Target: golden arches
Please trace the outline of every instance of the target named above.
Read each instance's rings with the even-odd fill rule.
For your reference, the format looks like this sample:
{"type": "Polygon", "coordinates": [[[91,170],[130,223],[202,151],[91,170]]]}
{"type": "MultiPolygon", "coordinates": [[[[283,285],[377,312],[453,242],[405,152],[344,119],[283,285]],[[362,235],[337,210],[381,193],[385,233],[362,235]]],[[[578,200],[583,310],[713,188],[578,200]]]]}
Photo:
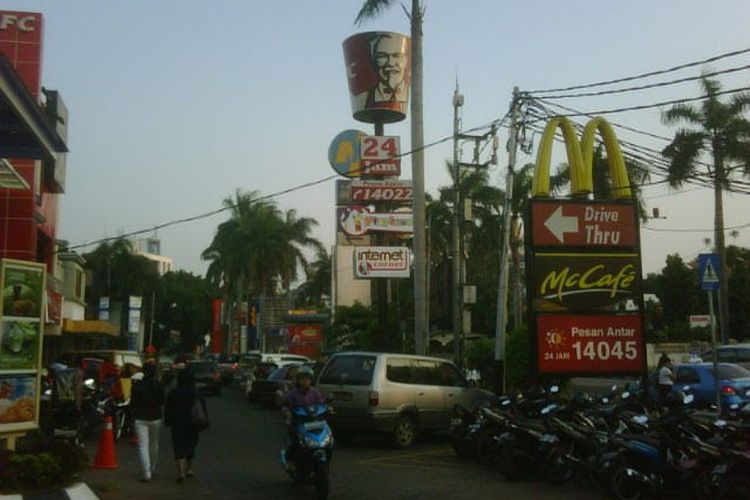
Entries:
{"type": "Polygon", "coordinates": [[[548,197],[550,189],[550,169],[551,153],[557,128],[562,129],[570,171],[572,195],[577,196],[587,195],[593,191],[593,157],[596,133],[600,133],[606,150],[610,177],[612,184],[612,198],[617,199],[628,199],[632,197],[629,178],[619,143],[610,124],[603,117],[596,117],[589,122],[584,129],[580,144],[577,140],[572,122],[564,117],[554,117],[548,123],[541,138],[532,187],[532,195],[536,197],[548,197]]]}

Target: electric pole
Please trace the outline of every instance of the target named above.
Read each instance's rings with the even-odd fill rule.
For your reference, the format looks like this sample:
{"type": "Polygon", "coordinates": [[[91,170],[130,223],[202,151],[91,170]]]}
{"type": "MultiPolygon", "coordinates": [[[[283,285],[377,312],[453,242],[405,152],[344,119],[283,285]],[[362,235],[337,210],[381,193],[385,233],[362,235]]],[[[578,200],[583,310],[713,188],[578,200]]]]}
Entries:
{"type": "Polygon", "coordinates": [[[462,330],[463,316],[462,291],[463,282],[461,278],[462,262],[461,239],[462,211],[460,185],[459,145],[460,123],[459,109],[463,106],[464,96],[458,92],[458,83],[456,82],[453,98],[454,117],[453,128],[453,216],[452,243],[452,273],[453,295],[453,316],[454,360],[458,367],[463,368],[463,355],[462,348],[463,334],[462,330]]]}
{"type": "Polygon", "coordinates": [[[514,87],[511,108],[511,114],[510,135],[508,145],[508,165],[506,179],[505,197],[502,218],[502,239],[500,251],[498,295],[496,314],[496,327],[495,358],[498,370],[498,392],[504,392],[506,384],[505,375],[505,331],[507,320],[508,278],[508,254],[510,234],[510,215],[512,204],[514,168],[515,170],[518,133],[518,123],[520,103],[518,87],[514,87]]]}

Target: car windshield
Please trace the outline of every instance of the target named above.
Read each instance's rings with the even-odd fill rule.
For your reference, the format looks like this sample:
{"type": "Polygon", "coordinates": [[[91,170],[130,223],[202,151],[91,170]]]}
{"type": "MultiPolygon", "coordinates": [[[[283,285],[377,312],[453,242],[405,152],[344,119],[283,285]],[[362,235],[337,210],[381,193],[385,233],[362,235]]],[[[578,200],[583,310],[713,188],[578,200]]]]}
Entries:
{"type": "Polygon", "coordinates": [[[284,368],[278,368],[269,375],[268,378],[269,381],[279,381],[283,379],[286,373],[286,369],[284,368]]]}
{"type": "MultiPolygon", "coordinates": [[[[719,373],[719,380],[726,380],[746,378],[750,378],[750,371],[740,366],[736,365],[721,365],[718,367],[719,373]]],[[[713,376],[714,371],[712,367],[710,371],[713,376]]]]}
{"type": "Polygon", "coordinates": [[[371,384],[376,358],[375,356],[361,355],[346,355],[344,356],[337,356],[331,359],[321,375],[320,382],[324,384],[367,385],[371,384]]]}

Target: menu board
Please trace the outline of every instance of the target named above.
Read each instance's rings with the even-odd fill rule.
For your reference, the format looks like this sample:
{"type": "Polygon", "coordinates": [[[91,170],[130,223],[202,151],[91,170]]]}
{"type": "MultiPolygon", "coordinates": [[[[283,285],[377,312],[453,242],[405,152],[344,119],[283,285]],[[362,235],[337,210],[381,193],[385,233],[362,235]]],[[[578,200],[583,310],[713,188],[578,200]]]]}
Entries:
{"type": "Polygon", "coordinates": [[[38,426],[42,344],[44,320],[46,266],[41,263],[3,259],[0,265],[0,434],[34,429],[38,426]]]}

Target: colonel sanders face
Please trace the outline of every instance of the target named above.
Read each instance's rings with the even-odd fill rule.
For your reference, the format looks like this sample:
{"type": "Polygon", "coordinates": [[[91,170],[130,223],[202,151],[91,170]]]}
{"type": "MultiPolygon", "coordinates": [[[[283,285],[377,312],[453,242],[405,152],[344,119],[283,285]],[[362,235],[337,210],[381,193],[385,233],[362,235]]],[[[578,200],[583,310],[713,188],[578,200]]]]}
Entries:
{"type": "Polygon", "coordinates": [[[401,40],[385,35],[376,39],[372,44],[371,56],[375,67],[380,85],[389,89],[395,90],[404,83],[407,58],[402,45],[401,40]]]}

